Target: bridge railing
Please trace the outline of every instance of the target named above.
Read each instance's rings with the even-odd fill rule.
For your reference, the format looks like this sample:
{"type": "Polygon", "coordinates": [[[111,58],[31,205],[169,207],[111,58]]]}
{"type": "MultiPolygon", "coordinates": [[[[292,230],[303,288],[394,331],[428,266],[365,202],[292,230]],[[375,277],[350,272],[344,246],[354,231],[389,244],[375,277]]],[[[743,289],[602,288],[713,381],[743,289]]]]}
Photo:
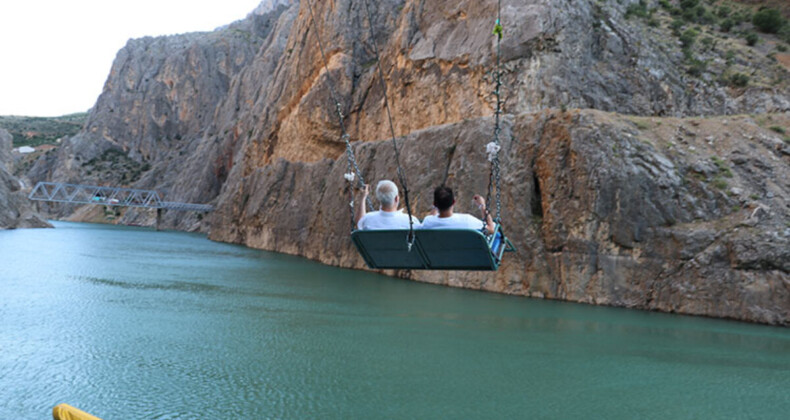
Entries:
{"type": "Polygon", "coordinates": [[[163,201],[160,194],[154,190],[149,190],[115,187],[106,187],[64,183],[46,182],[39,182],[27,197],[32,200],[64,203],[147,208],[183,211],[209,212],[213,210],[212,206],[204,204],[199,204],[172,202],[163,201]]]}

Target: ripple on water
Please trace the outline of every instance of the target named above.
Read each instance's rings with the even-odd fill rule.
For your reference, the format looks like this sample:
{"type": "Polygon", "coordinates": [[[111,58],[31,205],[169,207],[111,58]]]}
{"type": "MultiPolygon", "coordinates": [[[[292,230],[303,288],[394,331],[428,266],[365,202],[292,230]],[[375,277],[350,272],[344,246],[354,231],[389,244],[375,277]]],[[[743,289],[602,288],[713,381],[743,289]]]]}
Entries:
{"type": "Polygon", "coordinates": [[[57,222],[54,230],[0,232],[0,414],[13,418],[46,418],[57,403],[66,402],[105,418],[185,419],[204,418],[522,418],[526,415],[547,418],[784,418],[790,410],[790,330],[722,321],[515,298],[446,288],[321,266],[310,261],[211,242],[199,235],[57,222]]]}

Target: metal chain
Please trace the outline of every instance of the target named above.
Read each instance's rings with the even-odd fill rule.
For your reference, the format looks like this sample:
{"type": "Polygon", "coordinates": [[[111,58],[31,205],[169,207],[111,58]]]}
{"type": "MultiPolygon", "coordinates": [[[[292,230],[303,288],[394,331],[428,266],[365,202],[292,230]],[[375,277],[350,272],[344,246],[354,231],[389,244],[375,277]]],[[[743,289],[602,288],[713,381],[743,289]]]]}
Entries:
{"type": "MultiPolygon", "coordinates": [[[[350,143],[350,135],[346,132],[345,123],[345,117],[342,111],[342,106],[339,100],[339,96],[334,87],[334,82],[328,67],[328,63],[323,44],[320,37],[314,14],[313,5],[311,0],[307,0],[311,21],[318,44],[327,77],[331,97],[335,104],[336,113],[341,130],[341,139],[345,142],[347,159],[347,174],[353,174],[359,188],[365,187],[364,179],[357,164],[355,154],[350,143]]],[[[353,231],[355,227],[354,191],[352,186],[353,180],[349,180],[349,197],[350,220],[351,230],[353,231]]],[[[366,200],[366,204],[371,211],[373,207],[369,197],[366,200]]]]}
{"type": "MultiPolygon", "coordinates": [[[[501,67],[500,63],[501,41],[503,34],[503,29],[501,25],[501,0],[498,3],[497,18],[493,34],[497,37],[496,58],[496,70],[495,84],[496,106],[495,117],[494,140],[496,147],[493,159],[491,159],[491,169],[486,199],[486,203],[489,204],[493,187],[496,191],[496,215],[494,219],[495,223],[500,223],[501,219],[501,192],[500,183],[501,179],[500,172],[499,148],[501,127],[500,126],[502,109],[502,104],[500,92],[501,84],[501,67]]],[[[487,206],[486,210],[489,215],[490,213],[487,206]]]]}
{"type": "Polygon", "coordinates": [[[409,232],[407,238],[407,246],[409,251],[411,250],[415,240],[412,215],[405,172],[404,172],[400,163],[400,156],[395,134],[390,108],[388,104],[387,89],[381,64],[380,56],[373,29],[373,22],[369,6],[368,0],[364,0],[365,11],[367,15],[369,31],[374,51],[376,63],[379,75],[380,82],[384,93],[384,102],[394,149],[398,177],[404,191],[404,199],[409,219],[409,232]]]}

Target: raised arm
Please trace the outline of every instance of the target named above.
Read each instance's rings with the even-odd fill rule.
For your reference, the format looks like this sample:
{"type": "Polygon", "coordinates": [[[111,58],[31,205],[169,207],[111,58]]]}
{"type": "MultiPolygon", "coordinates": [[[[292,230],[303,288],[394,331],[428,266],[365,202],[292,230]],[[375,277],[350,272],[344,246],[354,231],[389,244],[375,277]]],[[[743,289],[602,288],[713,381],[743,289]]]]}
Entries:
{"type": "Polygon", "coordinates": [[[485,199],[479,195],[474,195],[473,200],[477,205],[481,212],[481,219],[484,220],[485,227],[489,234],[493,234],[495,231],[495,225],[491,216],[489,212],[487,212],[486,207],[485,199]]]}
{"type": "Polygon", "coordinates": [[[357,208],[355,214],[355,221],[354,219],[355,228],[358,224],[360,219],[366,215],[366,204],[367,198],[369,194],[369,185],[365,184],[361,191],[361,197],[356,200],[356,204],[357,208]]]}

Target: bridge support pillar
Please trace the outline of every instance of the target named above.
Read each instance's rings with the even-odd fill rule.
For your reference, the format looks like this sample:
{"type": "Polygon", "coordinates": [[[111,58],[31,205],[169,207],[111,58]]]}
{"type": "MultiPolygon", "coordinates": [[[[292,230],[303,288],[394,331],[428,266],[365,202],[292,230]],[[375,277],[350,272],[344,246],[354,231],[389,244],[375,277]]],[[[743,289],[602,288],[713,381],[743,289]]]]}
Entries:
{"type": "Polygon", "coordinates": [[[157,232],[158,231],[161,229],[160,224],[161,226],[161,222],[163,210],[162,208],[157,208],[156,211],[156,222],[155,227],[157,232]]]}

